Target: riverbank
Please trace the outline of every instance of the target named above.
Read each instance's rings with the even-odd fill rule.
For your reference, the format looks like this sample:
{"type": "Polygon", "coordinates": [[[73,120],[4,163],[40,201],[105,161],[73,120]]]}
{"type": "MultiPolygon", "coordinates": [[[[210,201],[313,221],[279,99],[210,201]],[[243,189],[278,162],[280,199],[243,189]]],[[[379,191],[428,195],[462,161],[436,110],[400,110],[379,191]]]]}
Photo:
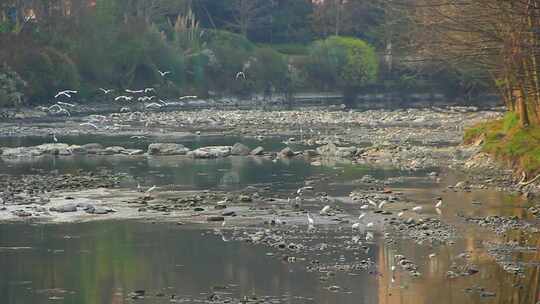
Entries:
{"type": "Polygon", "coordinates": [[[526,186],[537,181],[540,173],[540,128],[533,126],[522,128],[518,126],[518,120],[516,114],[512,113],[507,113],[503,118],[485,122],[475,125],[465,131],[464,140],[465,144],[480,146],[482,151],[493,157],[515,171],[516,178],[520,178],[519,185],[526,186]]]}

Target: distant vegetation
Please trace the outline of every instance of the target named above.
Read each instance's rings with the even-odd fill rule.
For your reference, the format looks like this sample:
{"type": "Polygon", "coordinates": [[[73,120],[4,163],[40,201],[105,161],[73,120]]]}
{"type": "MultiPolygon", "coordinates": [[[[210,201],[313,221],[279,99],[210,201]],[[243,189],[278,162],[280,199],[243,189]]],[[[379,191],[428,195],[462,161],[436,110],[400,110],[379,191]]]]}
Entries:
{"type": "MultiPolygon", "coordinates": [[[[383,92],[395,90],[413,92],[442,92],[453,98],[466,98],[470,92],[467,78],[452,68],[432,68],[426,64],[419,68],[404,64],[398,48],[390,48],[387,21],[392,16],[384,7],[367,1],[327,1],[317,5],[308,0],[224,0],[220,1],[206,0],[64,0],[39,2],[6,0],[0,3],[0,75],[4,69],[10,69],[25,82],[21,98],[1,98],[0,103],[13,104],[22,101],[34,103],[49,103],[56,91],[68,88],[78,90],[83,100],[100,100],[99,86],[117,89],[155,87],[161,96],[177,96],[181,94],[250,96],[255,93],[291,95],[294,91],[343,91],[348,103],[352,105],[358,92],[383,92]],[[159,72],[170,71],[164,78],[159,72]]],[[[0,87],[0,96],[11,96],[0,87]]]]}

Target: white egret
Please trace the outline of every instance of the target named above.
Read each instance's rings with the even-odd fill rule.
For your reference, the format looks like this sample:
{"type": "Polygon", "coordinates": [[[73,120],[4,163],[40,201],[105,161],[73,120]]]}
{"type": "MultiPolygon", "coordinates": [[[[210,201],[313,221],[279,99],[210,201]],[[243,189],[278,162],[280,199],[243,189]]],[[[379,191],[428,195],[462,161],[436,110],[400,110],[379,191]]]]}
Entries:
{"type": "Polygon", "coordinates": [[[415,206],[417,207],[413,207],[412,210],[412,211],[417,212],[421,211],[423,208],[422,206],[415,206]]]}
{"type": "Polygon", "coordinates": [[[198,96],[190,95],[189,96],[185,96],[179,97],[179,100],[191,99],[195,99],[199,97],[198,96]]]}
{"type": "Polygon", "coordinates": [[[372,200],[368,199],[368,203],[374,207],[377,208],[378,205],[372,200]]]}
{"type": "Polygon", "coordinates": [[[355,223],[351,226],[353,230],[359,229],[360,227],[360,223],[356,222],[358,223],[355,223]]]}
{"type": "Polygon", "coordinates": [[[126,89],[125,92],[133,94],[140,94],[144,93],[144,90],[134,90],[126,89]]]}
{"type": "Polygon", "coordinates": [[[123,100],[127,101],[131,101],[133,98],[133,97],[122,95],[123,96],[119,96],[114,99],[116,101],[123,100]]]}
{"type": "Polygon", "coordinates": [[[321,215],[325,215],[330,211],[331,207],[328,205],[327,205],[323,207],[320,212],[321,215]]]}
{"type": "Polygon", "coordinates": [[[403,211],[399,212],[397,215],[398,217],[402,217],[404,213],[403,211]]]}
{"type": "Polygon", "coordinates": [[[365,210],[369,208],[369,205],[365,204],[360,207],[361,210],[365,210]]]}
{"type": "Polygon", "coordinates": [[[55,99],[61,97],[59,96],[64,96],[68,98],[71,98],[71,95],[69,94],[76,94],[77,92],[78,91],[68,90],[63,90],[65,91],[61,91],[57,93],[54,97],[55,99]]]}
{"type": "Polygon", "coordinates": [[[382,209],[385,204],[387,204],[387,202],[388,201],[384,200],[378,205],[378,209],[382,209]]]}
{"type": "Polygon", "coordinates": [[[365,217],[366,213],[362,212],[364,213],[361,213],[358,217],[359,221],[360,220],[364,217],[365,217]]]}
{"type": "Polygon", "coordinates": [[[64,106],[75,107],[75,105],[73,104],[68,103],[64,102],[57,102],[57,104],[64,106]]]}
{"type": "Polygon", "coordinates": [[[163,105],[156,103],[151,103],[146,105],[145,104],[145,108],[159,108],[163,107],[163,105]]]}
{"type": "Polygon", "coordinates": [[[235,78],[238,79],[241,77],[245,80],[246,78],[246,76],[244,72],[242,71],[241,71],[237,73],[235,78]]]}
{"type": "Polygon", "coordinates": [[[431,259],[435,257],[437,255],[434,253],[432,253],[427,256],[431,259]]]}
{"type": "Polygon", "coordinates": [[[81,123],[80,126],[86,126],[93,127],[95,129],[99,129],[95,124],[88,122],[84,122],[86,123],[81,123]]]}
{"type": "Polygon", "coordinates": [[[52,138],[54,142],[58,142],[58,140],[55,134],[56,133],[52,133],[52,138]]]}
{"type": "Polygon", "coordinates": [[[157,190],[157,186],[155,185],[153,186],[147,190],[146,189],[146,193],[149,193],[155,190],[156,188],[157,190]]]}
{"type": "Polygon", "coordinates": [[[366,231],[366,241],[370,241],[374,239],[374,236],[372,232],[368,231],[367,233],[366,231]]]}
{"type": "Polygon", "coordinates": [[[167,75],[173,73],[170,71],[162,71],[158,70],[159,74],[163,77],[165,77],[167,75]]]}
{"type": "Polygon", "coordinates": [[[307,213],[307,216],[308,224],[311,228],[312,227],[314,226],[314,219],[309,215],[311,214],[307,213]]]}
{"type": "Polygon", "coordinates": [[[374,223],[372,222],[370,222],[366,224],[366,228],[372,228],[374,225],[374,223]]]}
{"type": "Polygon", "coordinates": [[[114,91],[114,89],[110,89],[100,88],[98,89],[100,90],[106,95],[114,91]]]}
{"type": "Polygon", "coordinates": [[[442,199],[439,199],[435,206],[436,208],[440,208],[441,207],[443,203],[442,199]]]}

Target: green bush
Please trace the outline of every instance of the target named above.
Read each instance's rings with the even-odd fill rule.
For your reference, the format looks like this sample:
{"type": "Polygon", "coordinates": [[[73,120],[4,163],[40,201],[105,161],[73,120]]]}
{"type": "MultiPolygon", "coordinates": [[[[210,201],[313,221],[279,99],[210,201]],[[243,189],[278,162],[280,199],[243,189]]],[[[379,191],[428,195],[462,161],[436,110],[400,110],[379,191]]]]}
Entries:
{"type": "Polygon", "coordinates": [[[247,80],[241,79],[236,79],[236,74],[241,71],[244,71],[246,67],[253,58],[253,54],[256,48],[253,44],[244,37],[240,35],[224,31],[208,31],[205,36],[206,48],[210,50],[214,57],[213,60],[208,60],[208,65],[206,69],[207,80],[212,88],[218,91],[242,95],[251,93],[254,87],[253,80],[249,76],[247,80]]]}
{"type": "Polygon", "coordinates": [[[16,69],[22,77],[28,84],[26,92],[31,102],[37,102],[41,103],[50,101],[57,91],[67,89],[78,90],[80,85],[79,73],[75,64],[68,56],[53,48],[46,47],[42,49],[30,49],[16,57],[18,60],[16,69]]]}
{"type": "Polygon", "coordinates": [[[334,36],[322,41],[318,41],[313,44],[310,49],[310,62],[307,67],[310,77],[315,81],[324,86],[336,87],[340,89],[344,92],[345,101],[348,105],[352,104],[360,88],[372,84],[377,80],[378,72],[378,58],[373,47],[367,43],[359,39],[346,37],[338,37],[334,36]]]}
{"type": "Polygon", "coordinates": [[[254,53],[252,62],[246,72],[250,79],[254,79],[255,88],[258,90],[264,90],[270,85],[275,88],[279,87],[286,78],[288,73],[288,68],[287,63],[283,55],[282,55],[270,48],[257,48],[254,53]]]}

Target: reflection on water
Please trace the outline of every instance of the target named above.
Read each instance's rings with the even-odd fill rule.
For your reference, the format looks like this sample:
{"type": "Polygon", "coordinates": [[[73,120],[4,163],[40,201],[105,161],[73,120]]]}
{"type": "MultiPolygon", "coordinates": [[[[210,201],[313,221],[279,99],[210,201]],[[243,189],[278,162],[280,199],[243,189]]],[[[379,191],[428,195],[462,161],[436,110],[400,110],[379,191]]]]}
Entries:
{"type": "Polygon", "coordinates": [[[303,271],[300,265],[283,263],[279,259],[265,256],[266,250],[239,242],[224,242],[212,235],[203,235],[203,230],[181,229],[171,225],[125,222],[119,223],[107,222],[72,225],[52,225],[39,227],[23,225],[4,226],[0,233],[0,247],[15,246],[33,248],[16,250],[0,250],[0,265],[2,272],[0,279],[0,293],[3,303],[49,303],[50,297],[59,297],[55,303],[126,303],[129,292],[139,289],[145,289],[150,296],[137,303],[168,303],[172,293],[181,297],[207,298],[201,294],[209,292],[211,287],[233,285],[227,291],[238,297],[255,294],[259,295],[280,296],[286,295],[289,299],[286,303],[300,303],[294,297],[305,297],[314,298],[313,303],[357,303],[361,299],[366,299],[368,303],[376,303],[376,295],[368,291],[376,287],[376,280],[368,277],[357,277],[351,284],[353,293],[332,293],[324,289],[325,284],[319,281],[316,275],[303,271]],[[164,293],[165,299],[156,298],[156,293],[164,293]]]}
{"type": "MultiPolygon", "coordinates": [[[[393,169],[375,169],[364,166],[341,164],[334,166],[311,166],[304,158],[282,159],[275,162],[267,158],[255,157],[240,157],[234,156],[217,159],[195,159],[185,156],[149,157],[140,156],[136,157],[118,156],[89,156],[58,157],[47,156],[25,161],[18,160],[14,162],[0,159],[0,173],[19,174],[31,174],[55,171],[59,173],[77,174],[78,170],[91,171],[110,169],[117,173],[125,175],[124,185],[132,186],[138,183],[142,185],[171,185],[183,189],[224,189],[229,190],[240,189],[250,185],[258,185],[265,184],[275,189],[288,190],[303,184],[305,180],[319,177],[323,175],[330,175],[329,188],[344,188],[338,184],[349,180],[358,179],[368,173],[380,179],[385,178],[422,174],[422,172],[404,172],[393,169]]],[[[352,185],[348,184],[346,188],[351,189],[352,185]]]]}
{"type": "MultiPolygon", "coordinates": [[[[484,238],[481,232],[472,232],[453,246],[444,246],[436,250],[437,258],[431,259],[427,257],[433,250],[426,246],[419,246],[404,241],[390,246],[381,241],[371,249],[369,255],[377,264],[377,272],[364,271],[354,276],[339,272],[333,282],[319,281],[320,274],[304,271],[307,262],[285,263],[278,257],[269,257],[265,253],[272,250],[239,242],[226,242],[206,231],[193,227],[178,227],[171,224],[155,224],[127,221],[117,222],[35,226],[21,224],[3,225],[0,231],[0,294],[4,304],[24,303],[64,303],[130,303],[129,292],[140,289],[146,290],[148,296],[137,303],[168,303],[171,295],[184,298],[204,300],[214,286],[227,286],[225,292],[236,298],[252,295],[282,297],[284,303],[375,303],[402,304],[533,303],[538,300],[539,272],[538,267],[529,267],[522,279],[506,273],[479,249],[484,238]],[[413,279],[406,272],[396,271],[395,282],[391,281],[391,268],[395,254],[403,254],[418,263],[422,276],[413,279]],[[480,272],[472,276],[447,279],[446,273],[454,263],[462,263],[457,255],[466,251],[470,253],[469,263],[475,264],[480,272]],[[483,297],[477,292],[466,292],[466,288],[477,288],[496,293],[496,297],[483,297]],[[340,292],[331,292],[326,288],[334,283],[342,288],[340,292]]],[[[528,258],[538,260],[538,253],[528,258]]]]}

